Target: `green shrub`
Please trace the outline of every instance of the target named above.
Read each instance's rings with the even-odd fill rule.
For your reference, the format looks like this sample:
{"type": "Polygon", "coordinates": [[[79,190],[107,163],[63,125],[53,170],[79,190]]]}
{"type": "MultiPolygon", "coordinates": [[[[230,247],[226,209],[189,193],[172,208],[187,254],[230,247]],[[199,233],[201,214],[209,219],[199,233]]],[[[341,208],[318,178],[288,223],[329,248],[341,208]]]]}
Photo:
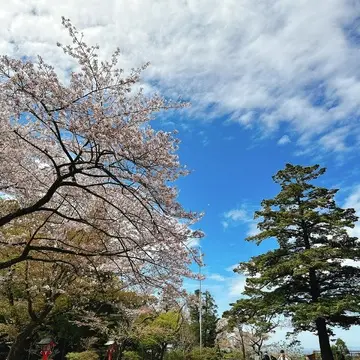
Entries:
{"type": "Polygon", "coordinates": [[[66,359],[69,360],[98,360],[99,358],[98,354],[96,352],[92,351],[85,351],[83,352],[75,352],[69,353],[66,355],[66,359]]]}
{"type": "Polygon", "coordinates": [[[201,355],[200,353],[200,349],[194,349],[190,354],[190,360],[220,360],[222,357],[222,355],[218,348],[202,348],[201,355]]]}
{"type": "Polygon", "coordinates": [[[141,357],[140,356],[137,352],[133,351],[124,351],[123,356],[123,360],[140,360],[141,357]]]}
{"type": "Polygon", "coordinates": [[[239,351],[233,350],[233,351],[226,353],[223,354],[223,359],[226,360],[244,360],[243,358],[243,354],[239,351]]]}
{"type": "Polygon", "coordinates": [[[184,360],[188,358],[190,356],[186,356],[182,350],[174,350],[167,352],[165,355],[165,360],[184,360]]]}

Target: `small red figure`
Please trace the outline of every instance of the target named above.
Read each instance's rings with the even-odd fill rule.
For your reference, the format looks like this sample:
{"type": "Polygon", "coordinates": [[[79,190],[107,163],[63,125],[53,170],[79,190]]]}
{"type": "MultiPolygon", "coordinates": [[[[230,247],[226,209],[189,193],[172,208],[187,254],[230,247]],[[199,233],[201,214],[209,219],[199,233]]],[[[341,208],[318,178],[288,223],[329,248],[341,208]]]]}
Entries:
{"type": "Polygon", "coordinates": [[[116,349],[116,344],[111,344],[108,350],[108,360],[112,360],[112,357],[116,349]]]}
{"type": "Polygon", "coordinates": [[[56,345],[52,340],[50,343],[43,345],[42,352],[41,350],[42,360],[48,360],[50,355],[52,354],[53,350],[56,345]]]}

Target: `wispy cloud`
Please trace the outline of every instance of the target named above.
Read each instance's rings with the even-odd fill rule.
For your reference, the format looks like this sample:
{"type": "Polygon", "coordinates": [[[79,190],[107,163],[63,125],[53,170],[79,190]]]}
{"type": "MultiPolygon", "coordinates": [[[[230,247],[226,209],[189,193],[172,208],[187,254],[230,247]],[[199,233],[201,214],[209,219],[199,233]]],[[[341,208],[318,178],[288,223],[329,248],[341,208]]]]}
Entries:
{"type": "Polygon", "coordinates": [[[204,147],[208,146],[210,142],[209,138],[205,132],[206,131],[199,131],[198,134],[201,140],[201,142],[204,147]]]}
{"type": "MultiPolygon", "coordinates": [[[[360,218],[360,185],[356,185],[358,186],[354,186],[352,190],[346,199],[345,199],[343,207],[346,208],[354,208],[356,212],[357,216],[359,216],[360,218]]],[[[360,221],[358,221],[353,229],[348,230],[351,235],[360,238],[360,221]]]]}
{"type": "MultiPolygon", "coordinates": [[[[229,274],[229,273],[222,275],[218,273],[207,273],[205,279],[202,283],[202,287],[203,291],[208,290],[212,295],[215,299],[216,303],[218,307],[220,317],[222,313],[230,308],[230,303],[234,303],[238,299],[242,297],[242,293],[244,289],[246,278],[244,275],[237,274],[233,273],[229,274]]],[[[199,282],[197,281],[187,279],[184,283],[184,288],[188,291],[192,293],[197,289],[199,289],[199,282]]]]}
{"type": "Polygon", "coordinates": [[[300,2],[283,0],[268,2],[246,0],[234,1],[198,0],[181,1],[155,0],[146,2],[135,0],[105,0],[101,3],[93,0],[78,0],[75,7],[73,1],[67,0],[60,2],[54,0],[42,1],[11,1],[0,10],[0,17],[2,21],[0,53],[18,56],[41,54],[65,73],[71,65],[55,46],[56,41],[66,42],[67,38],[59,23],[60,16],[69,17],[82,30],[89,41],[101,45],[103,54],[107,57],[117,45],[122,49],[121,66],[127,69],[151,60],[152,65],[145,75],[145,79],[150,89],[159,89],[169,96],[184,95],[193,102],[192,115],[197,118],[214,119],[226,114],[234,122],[246,127],[257,125],[269,131],[278,129],[281,123],[288,123],[296,136],[301,140],[298,144],[305,147],[315,138],[322,139],[319,148],[337,141],[333,151],[341,152],[349,148],[349,138],[360,132],[359,127],[352,127],[360,113],[360,68],[358,64],[360,41],[358,14],[360,6],[358,2],[340,0],[318,1],[305,0],[300,2]]]}
{"type": "Polygon", "coordinates": [[[225,219],[227,219],[233,221],[243,221],[247,220],[248,216],[248,214],[246,210],[241,208],[237,209],[233,209],[229,211],[224,214],[225,219]]]}
{"type": "Polygon", "coordinates": [[[289,136],[288,135],[284,135],[278,140],[277,144],[280,145],[285,145],[292,142],[291,141],[291,140],[289,136]]]}
{"type": "MultiPolygon", "coordinates": [[[[206,276],[205,282],[204,280],[203,285],[203,289],[211,292],[214,297],[219,308],[219,314],[221,315],[223,311],[224,311],[230,308],[230,303],[234,302],[238,299],[242,297],[242,293],[244,289],[246,278],[244,275],[236,274],[234,273],[226,275],[225,276],[220,274],[215,273],[211,273],[206,276]]],[[[195,288],[193,286],[191,289],[195,288]]]]}
{"type": "Polygon", "coordinates": [[[221,223],[224,229],[225,230],[232,226],[237,226],[241,224],[246,224],[248,228],[246,235],[249,236],[255,235],[258,231],[257,230],[257,223],[253,217],[253,213],[252,209],[250,210],[248,205],[242,205],[238,207],[230,210],[224,213],[221,223]]]}
{"type": "Polygon", "coordinates": [[[253,221],[252,221],[249,225],[247,233],[247,236],[253,236],[259,233],[259,231],[257,227],[257,222],[253,221]]]}
{"type": "Polygon", "coordinates": [[[238,265],[238,263],[236,264],[234,264],[226,268],[225,270],[229,272],[233,272],[234,270],[238,265]]]}
{"type": "Polygon", "coordinates": [[[236,225],[240,222],[246,222],[250,219],[246,210],[242,208],[235,208],[224,213],[223,215],[223,219],[221,223],[224,229],[226,229],[230,226],[236,225]]]}
{"type": "Polygon", "coordinates": [[[226,279],[225,277],[219,274],[215,274],[217,273],[213,274],[209,274],[207,277],[208,279],[220,282],[224,282],[226,279]]]}
{"type": "Polygon", "coordinates": [[[242,294],[244,290],[246,281],[246,277],[242,275],[237,275],[229,281],[229,292],[230,298],[236,300],[243,296],[242,295],[242,294]]]}

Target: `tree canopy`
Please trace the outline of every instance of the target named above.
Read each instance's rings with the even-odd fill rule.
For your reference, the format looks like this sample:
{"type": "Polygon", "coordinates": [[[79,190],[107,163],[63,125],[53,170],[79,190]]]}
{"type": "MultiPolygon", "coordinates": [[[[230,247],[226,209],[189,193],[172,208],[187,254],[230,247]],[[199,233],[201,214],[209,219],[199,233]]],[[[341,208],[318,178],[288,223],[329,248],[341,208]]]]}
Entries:
{"type": "Polygon", "coordinates": [[[195,294],[195,300],[190,307],[190,316],[192,323],[192,328],[195,335],[198,343],[200,343],[200,307],[201,305],[202,319],[202,338],[203,346],[208,347],[212,347],[214,346],[217,333],[216,329],[218,320],[217,310],[217,306],[214,299],[209,291],[202,292],[201,300],[201,304],[197,303],[200,295],[200,291],[196,289],[195,294]]]}
{"type": "Polygon", "coordinates": [[[62,254],[74,255],[73,265],[77,264],[76,258],[82,256],[91,264],[92,259],[101,256],[109,258],[108,267],[119,273],[123,281],[160,286],[165,285],[177,286],[183,276],[191,276],[188,266],[193,259],[194,251],[187,246],[189,239],[203,236],[201,232],[191,230],[189,226],[199,219],[199,214],[185,211],[177,199],[177,190],[171,183],[189,172],[179,163],[177,154],[178,142],[173,133],[155,130],[149,125],[155,113],[171,108],[184,107],[183,103],[172,103],[155,94],[147,96],[138,88],[141,72],[147,65],[132,71],[127,76],[118,66],[119,51],[115,52],[111,59],[99,61],[97,46],[88,46],[71,22],[64,18],[63,25],[68,31],[73,45],[59,45],[75,64],[68,83],[62,82],[54,69],[43,61],[40,56],[36,59],[18,59],[0,56],[0,191],[8,196],[1,202],[0,219],[0,250],[12,248],[12,257],[0,261],[0,270],[27,259],[34,261],[57,261],[62,254]],[[27,234],[8,231],[9,226],[22,228],[27,234]]]}
{"type": "Polygon", "coordinates": [[[272,179],[282,188],[274,198],[262,201],[262,209],[255,212],[255,218],[259,219],[258,227],[259,233],[246,239],[259,244],[267,239],[273,238],[277,240],[278,248],[252,258],[247,262],[241,263],[237,271],[244,273],[248,276],[246,283],[244,295],[248,296],[254,303],[271,304],[270,310],[276,308],[279,314],[291,317],[295,331],[317,331],[323,360],[332,360],[329,338],[333,326],[348,328],[352,325],[360,323],[359,316],[360,307],[358,296],[360,289],[360,269],[352,265],[349,260],[359,261],[360,257],[360,247],[358,239],[349,235],[348,229],[353,227],[357,219],[354,209],[342,209],[336,204],[335,197],[338,189],[328,189],[314,184],[317,178],[325,173],[325,169],[318,166],[298,166],[287,164],[284,170],[279,171],[272,179]]]}
{"type": "MultiPolygon", "coordinates": [[[[360,241],[348,233],[358,219],[354,209],[342,209],[336,202],[337,189],[322,187],[319,179],[326,171],[318,165],[306,166],[288,164],[272,178],[281,189],[274,198],[262,200],[260,210],[255,212],[259,232],[246,240],[259,244],[269,239],[277,241],[275,248],[241,263],[235,271],[246,274],[246,285],[241,299],[232,304],[220,323],[215,301],[210,292],[195,291],[195,302],[182,288],[184,278],[200,279],[191,269],[192,261],[203,262],[189,242],[204,235],[194,227],[203,214],[186,210],[180,202],[176,182],[190,172],[179,161],[177,133],[157,129],[151,123],[161,111],[186,107],[182,101],[169,101],[157,94],[142,91],[140,77],[148,63],[127,73],[118,67],[120,53],[117,49],[109,59],[100,60],[98,46],[88,46],[70,20],[63,18],[61,23],[68,32],[72,45],[57,44],[73,63],[65,80],[40,56],[36,58],[0,56],[0,340],[9,344],[8,360],[37,357],[36,343],[44,333],[58,339],[62,358],[75,359],[99,359],[109,338],[118,359],[131,360],[196,360],[246,357],[250,354],[261,355],[264,343],[277,326],[281,316],[291,320],[295,332],[308,331],[317,332],[323,360],[341,359],[349,350],[340,338],[332,348],[329,340],[334,327],[348,328],[360,324],[360,268],[354,265],[360,261],[360,241]],[[179,294],[185,302],[179,306],[179,294]]],[[[292,352],[296,357],[299,352],[295,347],[292,352]]],[[[283,344],[273,344],[274,349],[283,344]]]]}
{"type": "Polygon", "coordinates": [[[181,165],[177,153],[179,141],[175,132],[155,130],[151,123],[157,113],[168,109],[181,108],[188,105],[181,102],[171,102],[156,94],[145,94],[140,87],[140,74],[149,64],[126,73],[118,67],[119,50],[109,59],[99,60],[99,46],[87,46],[82,36],[68,19],[63,18],[62,24],[69,33],[72,45],[59,45],[72,63],[67,79],[63,81],[54,68],[44,62],[41,57],[16,59],[5,55],[0,57],[0,265],[1,278],[0,301],[3,306],[0,312],[0,331],[12,344],[8,359],[18,359],[37,333],[49,325],[50,320],[62,325],[62,337],[75,324],[90,337],[115,336],[119,343],[128,341],[133,320],[139,316],[138,297],[148,299],[156,294],[180,294],[184,277],[197,277],[190,269],[191,262],[197,261],[197,250],[189,246],[189,241],[203,236],[202,232],[192,228],[202,215],[184,209],[178,200],[178,191],[173,182],[188,174],[187,168],[181,165]],[[124,305],[123,292],[119,295],[120,288],[133,295],[134,305],[124,305]]]}
{"type": "Polygon", "coordinates": [[[223,316],[228,320],[229,328],[235,328],[238,330],[241,340],[242,350],[245,354],[245,340],[252,347],[253,352],[261,356],[262,352],[262,348],[266,340],[268,340],[270,336],[274,331],[278,325],[278,317],[277,319],[278,309],[271,304],[264,301],[259,301],[255,302],[250,297],[237,300],[235,304],[231,304],[231,309],[224,312],[223,316]]]}

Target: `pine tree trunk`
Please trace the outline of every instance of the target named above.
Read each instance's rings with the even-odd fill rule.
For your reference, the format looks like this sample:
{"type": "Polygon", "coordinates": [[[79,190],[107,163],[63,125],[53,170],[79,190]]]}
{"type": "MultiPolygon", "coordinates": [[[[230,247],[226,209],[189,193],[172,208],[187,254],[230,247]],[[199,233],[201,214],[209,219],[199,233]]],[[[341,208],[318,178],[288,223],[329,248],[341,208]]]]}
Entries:
{"type": "MultiPolygon", "coordinates": [[[[316,322],[316,326],[318,333],[319,342],[322,360],[334,360],[331,348],[328,334],[325,319],[321,318],[317,318],[315,322],[316,322]]],[[[317,278],[315,269],[311,268],[309,272],[309,277],[311,290],[310,293],[312,297],[312,301],[316,303],[321,295],[319,283],[317,278]]],[[[311,249],[307,230],[303,222],[304,235],[305,249],[311,249]]]]}
{"type": "Polygon", "coordinates": [[[7,357],[7,360],[16,360],[23,359],[26,351],[25,347],[26,347],[28,341],[28,337],[31,336],[37,325],[38,324],[32,323],[31,323],[19,334],[14,342],[11,347],[9,353],[7,357]]]}
{"type": "Polygon", "coordinates": [[[164,358],[167,346],[167,343],[163,343],[161,346],[160,356],[160,360],[163,360],[164,358]]]}
{"type": "Polygon", "coordinates": [[[322,360],[334,360],[334,359],[331,348],[325,320],[322,318],[318,318],[316,321],[316,325],[318,333],[319,342],[321,353],[322,360]]]}
{"type": "Polygon", "coordinates": [[[245,360],[247,357],[244,338],[243,334],[242,329],[238,332],[240,333],[241,343],[241,347],[243,358],[243,360],[245,360]]]}

